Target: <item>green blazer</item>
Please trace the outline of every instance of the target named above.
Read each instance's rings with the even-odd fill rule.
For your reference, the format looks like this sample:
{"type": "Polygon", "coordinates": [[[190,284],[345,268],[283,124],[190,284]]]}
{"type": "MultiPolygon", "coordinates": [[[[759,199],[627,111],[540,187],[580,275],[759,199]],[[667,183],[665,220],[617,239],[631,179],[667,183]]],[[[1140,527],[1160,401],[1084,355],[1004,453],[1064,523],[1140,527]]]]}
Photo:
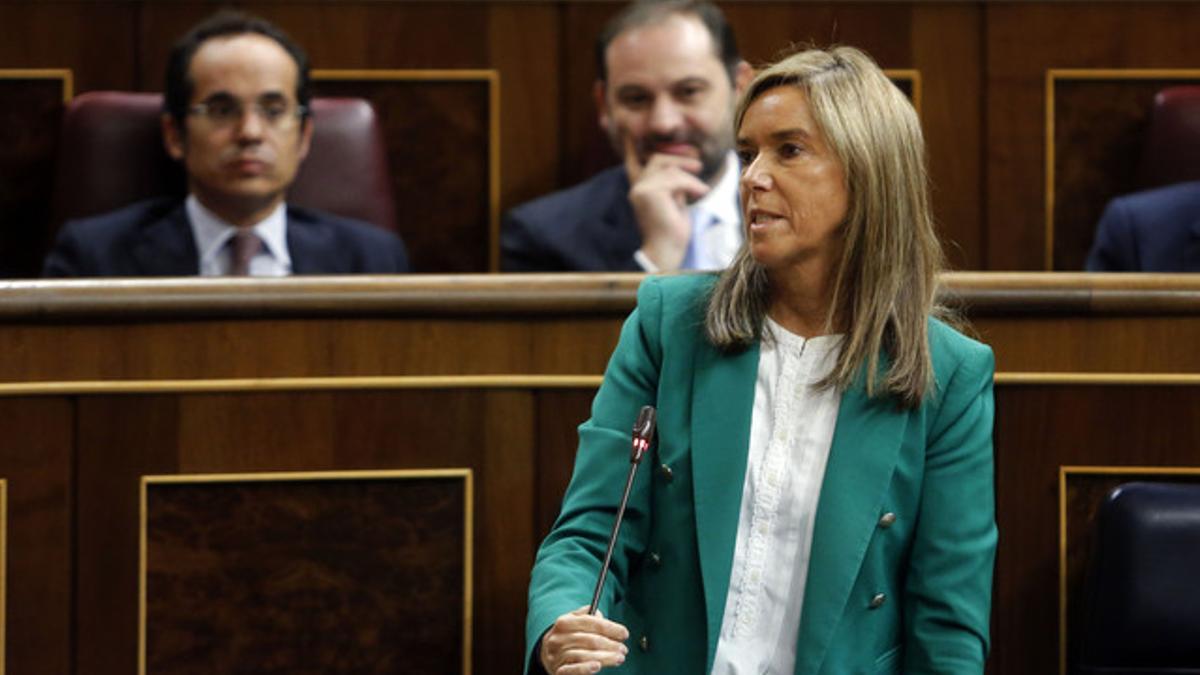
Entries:
{"type": "MultiPolygon", "coordinates": [[[[629,656],[618,672],[699,674],[711,672],[729,584],[745,470],[759,355],[758,346],[730,356],[711,348],[703,331],[703,309],[714,275],[648,278],[638,292],[638,306],[625,324],[587,422],[582,425],[574,473],[556,523],[539,550],[532,573],[526,631],[526,673],[542,673],[535,650],[556,617],[589,603],[628,469],[630,429],[641,405],[658,407],[658,440],[639,469],[601,604],[602,613],[630,628],[629,656]]],[[[986,655],[995,542],[992,436],[993,412],[991,350],[932,319],[928,328],[937,388],[917,410],[903,410],[888,398],[867,398],[861,381],[843,394],[815,520],[810,566],[797,641],[795,674],[900,673],[982,673],[986,655]]]]}

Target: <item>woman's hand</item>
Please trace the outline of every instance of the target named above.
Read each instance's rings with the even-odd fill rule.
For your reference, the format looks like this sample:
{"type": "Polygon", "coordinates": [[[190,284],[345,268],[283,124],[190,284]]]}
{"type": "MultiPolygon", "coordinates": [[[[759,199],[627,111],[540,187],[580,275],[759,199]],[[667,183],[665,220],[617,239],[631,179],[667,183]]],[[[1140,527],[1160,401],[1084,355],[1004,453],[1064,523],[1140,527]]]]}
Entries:
{"type": "Polygon", "coordinates": [[[624,662],[627,649],[623,643],[629,636],[628,630],[620,624],[604,619],[600,613],[594,616],[587,614],[589,607],[585,606],[570,613],[559,616],[548,632],[542,637],[539,658],[546,672],[552,675],[580,675],[598,672],[603,667],[617,666],[624,662]]]}

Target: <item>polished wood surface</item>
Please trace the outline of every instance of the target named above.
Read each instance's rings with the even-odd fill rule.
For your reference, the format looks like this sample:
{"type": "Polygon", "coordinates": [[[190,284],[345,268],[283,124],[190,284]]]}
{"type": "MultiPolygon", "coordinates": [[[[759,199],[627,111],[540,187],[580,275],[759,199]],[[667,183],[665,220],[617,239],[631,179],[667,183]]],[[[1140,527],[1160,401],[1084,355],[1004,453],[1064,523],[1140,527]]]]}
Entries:
{"type": "MultiPolygon", "coordinates": [[[[0,283],[0,333],[12,358],[0,361],[0,389],[28,382],[224,378],[527,374],[550,375],[600,375],[626,314],[633,308],[639,276],[579,274],[308,278],[261,280],[200,279],[68,281],[17,281],[0,283]]],[[[945,300],[963,311],[976,333],[996,351],[999,370],[1009,372],[1200,372],[1200,278],[1183,275],[1104,275],[955,273],[944,276],[945,300]]]]}
{"type": "MultiPolygon", "coordinates": [[[[997,511],[1001,542],[997,558],[992,634],[996,646],[991,662],[991,673],[1050,673],[1058,670],[1060,656],[1061,603],[1077,601],[1091,520],[1088,515],[1099,491],[1091,488],[1123,475],[1126,480],[1148,479],[1137,467],[1197,467],[1195,448],[1200,444],[1200,382],[1186,385],[1158,384],[1062,384],[998,385],[996,396],[996,432],[997,511]],[[1060,467],[1075,465],[1121,467],[1114,476],[1076,475],[1065,484],[1068,500],[1065,524],[1070,535],[1064,569],[1058,560],[1063,523],[1059,513],[1060,467]]],[[[1173,478],[1149,476],[1154,480],[1173,478]]]]}
{"type": "Polygon", "coordinates": [[[56,77],[22,71],[5,71],[0,67],[0,108],[8,119],[0,131],[0,195],[0,278],[26,276],[27,271],[40,268],[42,251],[46,245],[46,223],[50,220],[51,188],[65,83],[62,76],[56,77]]]}
{"type": "MultiPolygon", "coordinates": [[[[0,283],[0,333],[7,355],[0,365],[0,474],[9,485],[8,673],[129,673],[136,667],[138,563],[138,487],[140,476],[202,473],[470,468],[476,477],[472,672],[509,673],[520,667],[526,581],[537,543],[551,525],[572,468],[575,438],[625,316],[633,305],[638,275],[331,278],[232,281],[203,279],[0,283]]],[[[959,273],[945,277],[945,298],[964,310],[974,330],[997,352],[997,494],[1001,535],[995,594],[993,673],[1051,672],[1058,659],[1058,474],[1061,464],[1195,466],[1200,400],[1200,280],[1188,276],[959,273]]]]}
{"type": "Polygon", "coordinates": [[[405,673],[436,675],[469,669],[469,624],[470,494],[469,471],[443,472],[322,472],[151,477],[143,481],[141,589],[139,673],[182,674],[199,673],[405,673]]]}
{"type": "Polygon", "coordinates": [[[1052,198],[1053,208],[1048,217],[1050,268],[1060,270],[1082,270],[1099,220],[1108,201],[1117,196],[1163,185],[1144,182],[1139,172],[1143,157],[1143,141],[1147,134],[1152,103],[1157,93],[1167,87],[1200,83],[1200,70],[1123,70],[1071,69],[1050,71],[1047,84],[1048,107],[1052,112],[1052,134],[1047,137],[1053,157],[1048,158],[1048,195],[1052,198]]]}

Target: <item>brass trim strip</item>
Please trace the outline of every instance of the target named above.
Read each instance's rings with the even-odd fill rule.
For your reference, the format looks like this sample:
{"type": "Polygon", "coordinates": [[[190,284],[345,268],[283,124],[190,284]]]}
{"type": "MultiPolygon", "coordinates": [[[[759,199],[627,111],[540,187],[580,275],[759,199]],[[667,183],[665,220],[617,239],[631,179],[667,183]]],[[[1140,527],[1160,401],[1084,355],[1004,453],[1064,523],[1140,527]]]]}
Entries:
{"type": "Polygon", "coordinates": [[[1124,69],[1102,68],[1090,69],[1068,68],[1050,68],[1045,71],[1045,173],[1045,229],[1044,270],[1053,272],[1054,216],[1054,192],[1056,181],[1054,166],[1055,160],[1054,137],[1055,127],[1054,123],[1055,103],[1054,85],[1057,80],[1148,80],[1153,79],[1174,80],[1200,80],[1200,69],[1124,69]]]}
{"type": "Polygon", "coordinates": [[[45,80],[60,79],[62,83],[62,102],[65,106],[72,100],[74,92],[73,70],[68,68],[2,68],[0,72],[0,80],[33,80],[38,79],[45,80]]]}
{"type": "Polygon", "coordinates": [[[921,116],[922,108],[922,81],[920,69],[884,69],[883,71],[886,77],[893,80],[908,80],[912,86],[912,104],[919,118],[921,116]]]}
{"type": "Polygon", "coordinates": [[[7,505],[8,499],[7,480],[0,478],[0,675],[4,675],[7,658],[6,643],[7,613],[7,533],[8,514],[7,505]]]}
{"type": "Polygon", "coordinates": [[[1073,384],[1096,385],[1136,385],[1181,386],[1200,385],[1200,373],[1164,373],[1122,372],[1105,373],[1091,372],[1080,373],[1066,372],[1017,372],[1005,371],[995,373],[994,382],[999,385],[1056,385],[1073,384]]]}
{"type": "MultiPolygon", "coordinates": [[[[441,469],[331,471],[188,474],[162,475],[142,475],[139,488],[139,514],[138,675],[146,675],[146,650],[148,551],[147,501],[149,485],[213,483],[288,482],[342,480],[369,480],[447,478],[462,478],[464,482],[463,601],[462,613],[463,631],[461,638],[462,658],[462,674],[471,674],[473,603],[473,547],[474,527],[473,518],[474,498],[473,471],[469,468],[447,468],[441,469]]],[[[3,661],[0,659],[0,675],[3,675],[3,661]]],[[[0,516],[4,504],[0,501],[0,516]]],[[[3,552],[0,548],[0,563],[3,552]]]]}
{"type": "Polygon", "coordinates": [[[462,388],[501,389],[549,388],[553,389],[596,388],[602,381],[602,375],[450,375],[439,376],[286,377],[266,378],[70,381],[0,384],[0,397],[17,396],[168,393],[248,392],[414,389],[462,388]]]}
{"type": "Polygon", "coordinates": [[[1101,465],[1059,465],[1059,556],[1058,565],[1059,587],[1059,643],[1058,647],[1059,675],[1066,675],[1067,648],[1067,550],[1068,538],[1066,508],[1067,481],[1069,475],[1114,475],[1143,476],[1200,476],[1200,467],[1184,467],[1168,466],[1164,467],[1101,465]]]}
{"type": "Polygon", "coordinates": [[[499,272],[500,201],[501,149],[501,78],[498,69],[318,69],[311,72],[312,80],[337,81],[364,80],[371,81],[452,81],[456,82],[471,81],[486,82],[488,87],[488,238],[488,272],[499,272]]]}
{"type": "MultiPolygon", "coordinates": [[[[57,381],[22,383],[0,383],[0,397],[172,393],[223,393],[353,390],[433,389],[595,389],[601,385],[604,376],[586,374],[540,375],[496,374],[490,375],[369,376],[132,380],[84,381],[57,381]]],[[[1118,385],[1189,386],[1200,385],[1200,373],[1114,373],[1030,372],[1001,371],[994,374],[996,385],[1118,385]]]]}
{"type": "Polygon", "coordinates": [[[1045,82],[1045,138],[1044,159],[1045,163],[1044,188],[1044,257],[1043,270],[1053,271],[1054,218],[1055,198],[1055,149],[1054,145],[1055,131],[1055,107],[1054,86],[1055,74],[1052,69],[1046,71],[1045,82]]]}
{"type": "Polygon", "coordinates": [[[451,478],[471,475],[471,468],[438,468],[434,469],[339,470],[315,471],[286,471],[207,473],[159,474],[142,475],[141,482],[146,485],[173,484],[283,482],[296,482],[330,480],[348,480],[410,478],[451,478]]]}

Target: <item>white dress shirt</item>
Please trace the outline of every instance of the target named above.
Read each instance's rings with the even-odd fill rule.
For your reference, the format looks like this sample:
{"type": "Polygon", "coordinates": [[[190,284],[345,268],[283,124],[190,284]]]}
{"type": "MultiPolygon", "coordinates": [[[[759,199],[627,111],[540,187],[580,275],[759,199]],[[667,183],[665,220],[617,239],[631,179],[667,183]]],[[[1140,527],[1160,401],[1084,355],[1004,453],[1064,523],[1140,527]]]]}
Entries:
{"type": "Polygon", "coordinates": [[[841,347],[842,335],[805,338],[790,333],[767,317],[766,326],[775,339],[762,341],[751,425],[749,449],[731,576],[712,674],[717,675],[790,675],[794,669],[796,643],[808,572],[815,516],[841,398],[836,388],[813,386],[832,370],[841,347]]]}
{"type": "MultiPolygon", "coordinates": [[[[233,266],[232,249],[228,244],[237,231],[237,227],[227,223],[200,203],[195,196],[189,194],[185,202],[185,208],[200,258],[199,267],[201,276],[223,276],[229,274],[233,266]]],[[[251,227],[263,244],[259,251],[250,261],[249,272],[250,276],[288,276],[291,272],[291,262],[286,241],[286,206],[282,203],[261,221],[251,227]]]]}

